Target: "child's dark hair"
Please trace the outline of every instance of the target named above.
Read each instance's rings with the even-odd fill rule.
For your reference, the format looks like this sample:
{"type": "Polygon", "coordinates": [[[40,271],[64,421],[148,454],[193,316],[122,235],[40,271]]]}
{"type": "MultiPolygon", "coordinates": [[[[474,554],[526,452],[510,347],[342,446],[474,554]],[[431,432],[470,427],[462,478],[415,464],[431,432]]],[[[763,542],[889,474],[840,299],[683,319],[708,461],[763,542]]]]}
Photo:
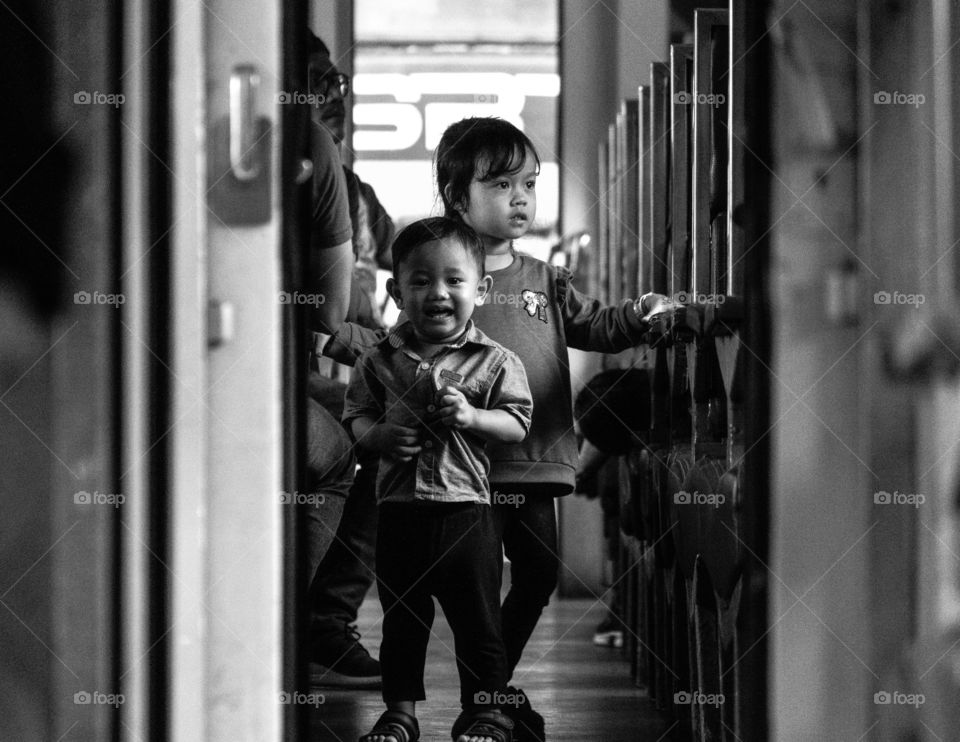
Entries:
{"type": "Polygon", "coordinates": [[[513,124],[497,117],[474,117],[464,119],[449,126],[442,136],[435,153],[437,188],[447,217],[460,220],[461,216],[455,207],[467,205],[469,185],[475,176],[481,182],[503,175],[517,173],[524,165],[528,149],[535,159],[538,174],[541,165],[539,156],[531,140],[513,124]]]}
{"type": "Polygon", "coordinates": [[[485,257],[482,240],[473,229],[461,221],[445,217],[431,217],[416,221],[408,225],[398,233],[392,245],[393,270],[394,278],[399,278],[399,270],[402,263],[416,248],[427,243],[452,237],[458,240],[476,264],[481,278],[485,272],[485,257]]]}

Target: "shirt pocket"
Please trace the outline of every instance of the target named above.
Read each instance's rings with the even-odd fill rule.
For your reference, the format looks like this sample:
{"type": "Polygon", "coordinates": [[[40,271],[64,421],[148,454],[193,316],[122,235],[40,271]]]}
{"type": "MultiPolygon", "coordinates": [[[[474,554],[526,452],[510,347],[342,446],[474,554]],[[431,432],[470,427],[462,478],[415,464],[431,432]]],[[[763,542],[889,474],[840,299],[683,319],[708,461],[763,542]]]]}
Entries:
{"type": "Polygon", "coordinates": [[[442,369],[438,372],[437,381],[437,399],[441,396],[440,392],[443,388],[448,386],[457,390],[462,393],[470,404],[475,406],[477,401],[483,398],[481,386],[475,379],[463,379],[461,375],[446,369],[442,369]]]}

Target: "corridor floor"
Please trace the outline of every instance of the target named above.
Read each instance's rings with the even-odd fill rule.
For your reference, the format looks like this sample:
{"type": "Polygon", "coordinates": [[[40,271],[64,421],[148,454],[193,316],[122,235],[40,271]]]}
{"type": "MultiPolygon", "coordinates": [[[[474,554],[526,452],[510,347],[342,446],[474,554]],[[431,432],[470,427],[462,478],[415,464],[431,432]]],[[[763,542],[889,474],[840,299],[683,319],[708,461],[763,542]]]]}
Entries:
{"type": "MultiPolygon", "coordinates": [[[[645,695],[630,679],[629,667],[618,650],[593,646],[593,629],[604,616],[605,608],[591,600],[554,600],[545,611],[512,682],[527,692],[535,709],[545,716],[547,742],[669,742],[668,726],[645,695]]],[[[457,674],[454,660],[452,635],[439,608],[428,652],[426,675],[427,700],[417,708],[422,740],[432,742],[450,741],[450,728],[459,711],[457,674]]],[[[379,691],[345,691],[326,689],[311,718],[311,742],[355,742],[361,733],[365,733],[383,710],[379,691]]],[[[358,622],[365,646],[376,656],[380,640],[380,605],[375,598],[365,600],[358,622]]]]}

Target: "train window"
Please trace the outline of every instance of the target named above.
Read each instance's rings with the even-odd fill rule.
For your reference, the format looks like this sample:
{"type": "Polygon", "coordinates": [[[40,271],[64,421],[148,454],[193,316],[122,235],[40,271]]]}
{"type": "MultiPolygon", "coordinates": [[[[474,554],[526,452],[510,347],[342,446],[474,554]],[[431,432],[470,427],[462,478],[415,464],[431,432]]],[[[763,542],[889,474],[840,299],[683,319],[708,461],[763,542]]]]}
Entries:
{"type": "Polygon", "coordinates": [[[355,20],[353,138],[354,168],[360,177],[371,184],[398,227],[421,217],[441,212],[433,180],[432,155],[439,138],[448,125],[467,116],[499,116],[521,127],[537,147],[543,164],[537,184],[538,204],[535,226],[523,240],[522,249],[547,260],[551,244],[557,239],[559,189],[557,153],[557,123],[559,90],[558,33],[558,0],[538,0],[522,3],[502,1],[446,0],[442,3],[407,0],[387,4],[373,0],[355,0],[355,20]]]}

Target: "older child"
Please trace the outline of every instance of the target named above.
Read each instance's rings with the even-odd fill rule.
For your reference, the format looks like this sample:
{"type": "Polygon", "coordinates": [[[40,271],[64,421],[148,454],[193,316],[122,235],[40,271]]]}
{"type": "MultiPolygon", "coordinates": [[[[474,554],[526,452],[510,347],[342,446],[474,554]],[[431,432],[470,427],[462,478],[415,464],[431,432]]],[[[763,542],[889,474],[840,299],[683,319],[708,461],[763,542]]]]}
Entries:
{"type": "Polygon", "coordinates": [[[426,650],[434,615],[433,596],[437,598],[454,634],[463,710],[453,727],[453,738],[462,742],[510,742],[512,723],[496,705],[506,686],[507,667],[500,622],[500,545],[491,510],[485,442],[521,442],[529,430],[532,406],[524,370],[516,355],[488,338],[474,326],[470,315],[490,290],[491,281],[484,271],[482,242],[464,223],[440,217],[413,223],[399,234],[393,246],[394,275],[387,288],[408,319],[360,358],[346,396],[343,418],[360,446],[380,453],[377,487],[379,514],[376,555],[378,590],[384,615],[381,659],[384,700],[388,709],[361,742],[411,742],[419,737],[414,703],[425,698],[423,679],[426,650]]]}
{"type": "MultiPolygon", "coordinates": [[[[518,353],[524,365],[533,395],[535,412],[529,436],[521,443],[503,443],[491,447],[491,486],[495,492],[517,495],[494,507],[507,558],[511,560],[511,587],[502,607],[503,634],[510,677],[527,642],[556,585],[559,564],[554,497],[569,494],[574,487],[578,453],[572,415],[571,386],[567,348],[614,353],[637,345],[649,327],[645,318],[668,300],[655,293],[607,307],[575,290],[568,271],[514,250],[513,241],[528,231],[536,215],[536,181],[540,163],[535,147],[526,135],[510,123],[496,118],[469,118],[449,126],[436,150],[437,188],[447,216],[461,220],[480,234],[497,295],[514,300],[487,301],[476,313],[476,324],[500,343],[518,353]]],[[[516,722],[518,740],[543,740],[543,720],[528,704],[517,709],[505,709],[516,722]]]]}

